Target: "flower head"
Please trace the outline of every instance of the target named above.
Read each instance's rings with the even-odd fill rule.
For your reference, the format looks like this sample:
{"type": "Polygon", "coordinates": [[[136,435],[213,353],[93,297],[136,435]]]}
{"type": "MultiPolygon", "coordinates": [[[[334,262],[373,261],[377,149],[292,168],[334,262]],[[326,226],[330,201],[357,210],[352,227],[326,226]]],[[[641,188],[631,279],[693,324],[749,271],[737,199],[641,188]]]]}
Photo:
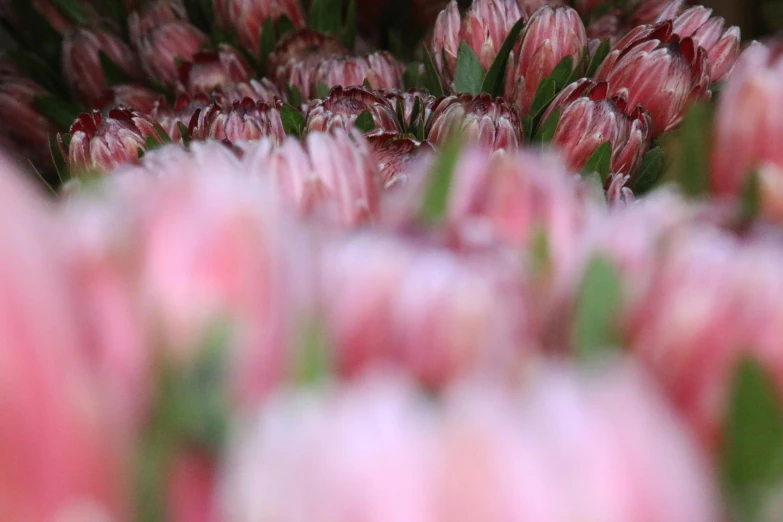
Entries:
{"type": "Polygon", "coordinates": [[[252,55],[257,57],[260,52],[260,43],[261,31],[266,21],[270,18],[275,22],[284,15],[297,28],[303,28],[306,24],[304,13],[298,0],[217,0],[214,7],[218,22],[226,28],[235,32],[241,45],[252,55]]]}
{"type": "Polygon", "coordinates": [[[338,128],[349,130],[354,124],[358,116],[365,112],[369,112],[373,116],[374,126],[374,132],[400,132],[401,128],[394,111],[385,98],[363,87],[353,87],[343,88],[338,86],[331,90],[328,97],[317,102],[310,110],[307,117],[307,131],[328,131],[338,128]]]}
{"type": "Polygon", "coordinates": [[[188,61],[179,66],[178,73],[180,86],[187,94],[210,93],[216,88],[229,87],[237,83],[249,81],[252,74],[250,66],[239,52],[226,45],[221,45],[217,50],[203,51],[197,53],[188,61]]]}
{"type": "Polygon", "coordinates": [[[228,140],[229,142],[255,140],[262,138],[269,138],[276,143],[280,143],[285,138],[285,134],[279,112],[276,108],[263,102],[256,102],[248,98],[239,101],[226,106],[221,106],[215,103],[206,108],[199,110],[190,121],[189,132],[192,138],[200,140],[212,139],[221,140],[228,140]]]}

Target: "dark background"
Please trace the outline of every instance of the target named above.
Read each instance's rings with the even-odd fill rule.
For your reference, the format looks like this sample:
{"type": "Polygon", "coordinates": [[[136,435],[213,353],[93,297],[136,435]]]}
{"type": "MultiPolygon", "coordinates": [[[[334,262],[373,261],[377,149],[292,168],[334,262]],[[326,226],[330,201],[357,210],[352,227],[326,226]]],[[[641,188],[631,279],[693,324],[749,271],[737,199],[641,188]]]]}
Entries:
{"type": "Polygon", "coordinates": [[[743,40],[747,40],[766,37],[783,30],[783,0],[705,0],[703,4],[714,9],[715,13],[725,18],[730,25],[737,25],[742,29],[743,40]]]}

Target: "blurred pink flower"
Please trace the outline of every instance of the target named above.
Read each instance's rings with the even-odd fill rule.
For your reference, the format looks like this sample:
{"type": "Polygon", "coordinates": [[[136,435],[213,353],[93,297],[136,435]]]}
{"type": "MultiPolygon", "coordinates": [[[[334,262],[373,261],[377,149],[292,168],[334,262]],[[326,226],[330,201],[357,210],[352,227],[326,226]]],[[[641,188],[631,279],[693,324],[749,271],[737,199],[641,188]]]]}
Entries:
{"type": "Polygon", "coordinates": [[[221,45],[217,50],[203,51],[197,53],[188,60],[179,66],[178,73],[180,88],[190,95],[196,95],[200,93],[211,93],[215,88],[230,87],[237,83],[250,81],[253,72],[251,67],[238,51],[226,45],[221,45]]]}
{"type": "Polygon", "coordinates": [[[208,41],[207,36],[191,24],[184,20],[175,19],[156,25],[140,35],[136,47],[141,64],[148,81],[154,85],[172,89],[176,87],[179,77],[178,68],[181,63],[191,61],[194,57],[208,41]]]}
{"type": "Polygon", "coordinates": [[[266,20],[271,18],[277,26],[278,19],[284,16],[297,28],[303,28],[306,24],[305,16],[299,0],[216,0],[214,6],[217,21],[225,28],[234,31],[240,43],[248,53],[258,58],[261,51],[260,39],[262,30],[266,20]]]}
{"type": "Polygon", "coordinates": [[[56,127],[39,112],[34,105],[36,97],[48,95],[45,90],[30,80],[22,78],[1,78],[0,83],[0,116],[7,122],[0,131],[13,145],[14,150],[24,151],[26,157],[32,159],[41,165],[48,165],[52,162],[48,147],[48,134],[56,132],[56,127]]]}
{"type": "Polygon", "coordinates": [[[165,96],[162,93],[154,91],[142,86],[133,84],[126,84],[112,86],[103,91],[103,95],[101,99],[95,102],[95,108],[100,110],[111,109],[123,106],[134,109],[145,115],[149,115],[158,101],[165,96]]]}

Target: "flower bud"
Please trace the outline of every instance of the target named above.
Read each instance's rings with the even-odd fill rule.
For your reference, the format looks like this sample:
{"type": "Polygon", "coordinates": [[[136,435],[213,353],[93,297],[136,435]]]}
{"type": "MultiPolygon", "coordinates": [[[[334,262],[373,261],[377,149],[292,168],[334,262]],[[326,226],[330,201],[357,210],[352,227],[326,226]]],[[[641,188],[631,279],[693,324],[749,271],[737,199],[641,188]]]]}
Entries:
{"type": "Polygon", "coordinates": [[[501,151],[512,151],[519,148],[523,139],[520,118],[515,108],[498,97],[494,99],[485,92],[476,96],[468,94],[454,95],[440,99],[434,106],[431,118],[426,130],[427,140],[435,144],[442,144],[453,128],[459,128],[469,143],[475,143],[492,152],[501,151]]]}
{"type": "Polygon", "coordinates": [[[152,111],[156,104],[163,96],[162,94],[141,86],[133,84],[125,84],[123,85],[116,85],[104,90],[103,97],[96,103],[95,108],[102,110],[108,108],[113,108],[124,106],[135,109],[143,114],[148,114],[152,111]]]}
{"type": "Polygon", "coordinates": [[[98,111],[81,114],[70,128],[71,139],[68,155],[71,171],[78,174],[94,170],[106,173],[123,163],[134,161],[138,158],[138,150],[146,150],[145,139],[150,136],[160,141],[153,127],[153,122],[137,111],[127,108],[111,109],[105,117],[98,111]]]}
{"type": "Polygon", "coordinates": [[[401,128],[394,111],[385,98],[363,87],[353,87],[343,88],[338,86],[331,90],[328,97],[320,101],[309,111],[306,127],[308,131],[330,131],[337,128],[349,130],[353,127],[358,116],[367,111],[372,115],[374,123],[374,132],[401,132],[401,128]]]}
{"type": "Polygon", "coordinates": [[[208,39],[202,32],[186,21],[176,20],[167,22],[155,27],[141,36],[137,47],[142,67],[148,80],[154,85],[161,85],[168,88],[175,88],[178,80],[178,66],[182,63],[191,61],[208,39]]]}
{"type": "Polygon", "coordinates": [[[134,79],[139,78],[138,63],[136,57],[123,41],[117,37],[103,30],[92,30],[84,28],[77,28],[68,32],[65,36],[62,43],[62,66],[64,75],[69,88],[76,97],[88,104],[94,104],[102,98],[105,83],[104,73],[99,56],[100,52],[104,52],[109,59],[129,76],[134,79]]]}
{"type": "Polygon", "coordinates": [[[6,123],[0,131],[2,135],[6,137],[19,149],[23,151],[38,164],[50,164],[50,159],[48,148],[48,134],[56,132],[56,128],[34,106],[35,97],[46,95],[46,91],[30,80],[18,78],[0,79],[0,114],[6,123]]]}
{"type": "Polygon", "coordinates": [[[555,110],[561,110],[560,117],[552,142],[564,157],[570,170],[574,172],[580,172],[597,148],[608,141],[612,147],[612,172],[627,174],[633,180],[651,143],[649,114],[640,105],[632,110],[628,109],[626,101],[619,95],[607,98],[608,86],[604,83],[596,83],[589,79],[582,79],[567,87],[553,102],[542,118],[543,123],[550,117],[555,110]]]}
{"type": "MultiPolygon", "coordinates": [[[[740,31],[738,27],[732,27],[724,31],[724,19],[720,17],[712,17],[712,10],[701,6],[693,6],[672,20],[672,32],[682,38],[691,37],[696,45],[706,50],[709,66],[710,78],[713,83],[720,81],[730,72],[739,53],[740,43],[740,31]]],[[[668,18],[659,18],[659,21],[664,21],[668,18]]],[[[665,12],[662,17],[669,16],[665,12]]]]}
{"type": "Polygon", "coordinates": [[[179,67],[178,74],[181,87],[186,93],[193,95],[200,93],[211,93],[215,88],[230,87],[236,83],[249,81],[253,73],[249,65],[239,52],[226,45],[221,45],[218,50],[202,51],[195,54],[190,61],[184,63],[179,67]]]}
{"type": "Polygon", "coordinates": [[[692,38],[681,39],[672,32],[672,23],[668,21],[652,26],[640,26],[624,37],[607,57],[597,72],[595,77],[598,82],[607,82],[609,86],[607,95],[611,97],[620,94],[626,97],[628,106],[632,108],[640,104],[650,113],[652,136],[656,137],[677,125],[683,118],[688,102],[711,96],[708,90],[710,81],[706,51],[695,44],[692,38]]]}
{"type": "Polygon", "coordinates": [[[378,166],[382,187],[386,189],[396,188],[407,183],[411,168],[421,154],[434,153],[434,149],[429,142],[421,142],[411,138],[404,138],[392,133],[384,133],[367,137],[369,144],[373,152],[373,156],[378,166]]]}
{"type": "Polygon", "coordinates": [[[284,140],[285,135],[279,111],[275,108],[263,102],[255,102],[248,97],[240,102],[235,102],[229,106],[221,106],[214,104],[197,112],[192,119],[189,128],[189,132],[192,138],[199,140],[213,139],[221,141],[226,139],[230,142],[256,140],[263,138],[269,138],[275,143],[280,143],[284,140]]]}
{"type": "Polygon", "coordinates": [[[523,114],[528,112],[541,81],[551,74],[559,63],[567,56],[573,57],[572,68],[577,69],[585,66],[582,60],[587,51],[587,39],[584,26],[577,12],[569,7],[554,7],[544,6],[535,12],[526,25],[522,35],[516,44],[510,56],[506,73],[505,98],[515,104],[523,114]]]}
{"type": "Polygon", "coordinates": [[[273,105],[283,98],[277,87],[267,78],[263,78],[259,80],[253,78],[246,82],[240,82],[221,87],[212,92],[212,96],[216,102],[220,105],[230,104],[234,102],[241,101],[245,98],[249,98],[257,102],[263,102],[273,105]]]}
{"type": "Polygon", "coordinates": [[[269,56],[268,65],[269,76],[281,91],[285,92],[288,87],[296,87],[303,96],[309,97],[310,88],[314,81],[312,80],[314,67],[308,65],[311,59],[315,64],[332,56],[345,56],[349,53],[334,36],[324,34],[304,29],[288,33],[281,37],[274,50],[269,56]]]}
{"type": "Polygon", "coordinates": [[[461,20],[457,0],[452,0],[438,16],[429,47],[435,67],[444,84],[452,91],[459,45],[462,40],[475,52],[485,70],[489,69],[513,26],[523,15],[517,0],[474,0],[464,19],[461,20]]]}
{"type": "Polygon", "coordinates": [[[286,16],[293,24],[295,28],[302,28],[306,26],[306,21],[299,0],[215,0],[215,13],[218,21],[224,28],[232,30],[237,35],[239,42],[252,56],[259,57],[261,31],[266,21],[271,18],[275,23],[281,16],[286,16]]]}
{"type": "Polygon", "coordinates": [[[153,109],[150,113],[150,117],[153,121],[157,121],[175,143],[181,143],[183,138],[190,136],[182,136],[179,124],[182,124],[186,129],[189,128],[191,121],[196,113],[210,106],[212,103],[207,95],[203,94],[196,95],[192,97],[185,94],[178,96],[173,106],[169,106],[165,99],[160,99],[155,105],[153,109]]]}
{"type": "Polygon", "coordinates": [[[277,149],[267,140],[248,145],[243,160],[247,172],[270,180],[282,199],[305,216],[322,219],[326,222],[345,227],[356,227],[375,220],[379,212],[379,175],[365,139],[355,131],[349,133],[339,129],[331,133],[314,132],[307,135],[303,143],[293,138],[287,138],[277,149]]]}
{"type": "Polygon", "coordinates": [[[642,0],[632,13],[630,22],[633,27],[644,25],[654,24],[661,21],[675,19],[682,11],[686,0],[642,0]]]}

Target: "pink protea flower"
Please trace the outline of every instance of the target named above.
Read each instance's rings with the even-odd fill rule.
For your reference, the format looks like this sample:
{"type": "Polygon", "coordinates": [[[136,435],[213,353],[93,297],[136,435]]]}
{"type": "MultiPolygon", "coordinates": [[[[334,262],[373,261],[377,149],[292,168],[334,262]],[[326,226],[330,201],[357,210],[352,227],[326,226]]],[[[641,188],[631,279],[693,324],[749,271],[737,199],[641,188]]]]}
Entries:
{"type": "Polygon", "coordinates": [[[278,149],[268,140],[248,145],[243,158],[246,171],[269,180],[276,189],[282,199],[305,216],[315,216],[323,218],[327,222],[346,227],[355,227],[376,220],[379,212],[379,176],[375,162],[364,138],[354,131],[348,132],[337,129],[331,133],[314,132],[309,134],[303,142],[288,137],[278,149]]]}
{"type": "Polygon", "coordinates": [[[712,16],[712,10],[702,6],[695,6],[686,10],[678,16],[669,18],[670,14],[665,11],[657,21],[672,20],[673,28],[673,33],[683,38],[689,37],[693,39],[694,44],[706,50],[709,63],[710,78],[713,83],[720,81],[730,72],[739,54],[740,44],[740,31],[737,26],[724,30],[724,21],[723,17],[712,16]]]}
{"type": "Polygon", "coordinates": [[[187,21],[188,19],[186,8],[182,0],[147,0],[138,7],[128,14],[128,29],[131,43],[137,48],[141,45],[143,37],[158,27],[170,22],[181,21],[187,21]]]}
{"type": "Polygon", "coordinates": [[[512,151],[518,149],[522,142],[522,131],[520,118],[516,109],[501,99],[495,99],[485,93],[474,96],[469,94],[454,95],[440,99],[434,106],[426,130],[427,139],[434,144],[441,144],[453,128],[458,127],[465,135],[469,142],[479,144],[491,151],[512,151]]]}
{"type": "Polygon", "coordinates": [[[569,86],[556,98],[542,118],[544,123],[556,109],[561,111],[560,119],[552,141],[564,156],[568,166],[574,172],[579,172],[599,146],[605,142],[610,142],[612,146],[612,172],[627,174],[633,178],[650,146],[650,117],[641,105],[630,111],[626,102],[620,95],[608,98],[608,87],[606,83],[596,83],[589,79],[582,79],[569,86]]]}
{"type": "Polygon", "coordinates": [[[97,101],[95,105],[97,109],[116,108],[114,107],[124,106],[132,108],[144,114],[149,114],[158,102],[164,96],[160,93],[135,84],[126,84],[124,85],[116,85],[104,90],[102,99],[97,101]]]}
{"type": "Polygon", "coordinates": [[[328,131],[338,128],[349,130],[354,124],[358,116],[367,110],[372,115],[375,126],[374,132],[401,132],[401,128],[394,110],[389,104],[385,98],[363,87],[353,87],[343,88],[339,86],[331,90],[328,97],[316,103],[310,110],[307,117],[307,131],[328,131]]]}
{"type": "Polygon", "coordinates": [[[188,94],[208,93],[217,88],[229,87],[239,82],[245,82],[249,81],[253,73],[249,65],[239,52],[226,45],[221,45],[218,50],[203,51],[196,53],[191,59],[180,66],[178,72],[180,86],[188,94]]]}
{"type": "Polygon", "coordinates": [[[435,67],[442,81],[452,90],[459,46],[462,40],[473,49],[485,70],[489,69],[514,24],[524,16],[516,0],[473,0],[472,5],[461,20],[457,0],[452,0],[438,16],[429,46],[435,67]]]}
{"type": "Polygon", "coordinates": [[[47,204],[23,180],[23,175],[4,158],[0,158],[0,241],[7,250],[0,260],[0,352],[0,378],[4,391],[0,396],[0,416],[4,428],[0,433],[0,464],[4,493],[0,502],[3,517],[19,520],[43,522],[56,519],[125,518],[126,499],[122,489],[124,485],[118,434],[111,421],[109,405],[104,402],[102,390],[87,366],[87,359],[81,351],[86,341],[75,310],[72,289],[59,245],[56,226],[47,204]]]}
{"type": "Polygon", "coordinates": [[[690,38],[681,39],[672,31],[672,22],[668,21],[652,26],[639,26],[621,40],[609,55],[596,73],[596,81],[609,83],[608,97],[620,94],[626,98],[629,108],[640,104],[650,113],[653,138],[677,125],[684,115],[688,103],[697,99],[710,97],[709,87],[710,81],[707,53],[690,38]]]}
{"type": "Polygon", "coordinates": [[[207,41],[207,36],[191,24],[183,20],[173,20],[154,27],[141,35],[136,45],[143,70],[148,80],[153,84],[172,88],[176,87],[178,79],[178,66],[183,62],[191,61],[207,41]]]}
{"type": "Polygon", "coordinates": [[[368,141],[373,152],[373,156],[378,166],[381,182],[384,189],[396,188],[406,183],[413,167],[421,154],[434,153],[434,149],[428,141],[421,142],[412,138],[401,137],[397,134],[389,133],[368,136],[368,141]]]}
{"type": "Polygon", "coordinates": [[[226,28],[231,28],[236,34],[241,45],[252,55],[258,57],[260,50],[260,34],[266,20],[270,18],[274,21],[285,15],[293,24],[295,28],[303,28],[307,23],[302,9],[299,0],[217,0],[214,7],[218,22],[226,28]]]}
{"type": "Polygon", "coordinates": [[[569,7],[554,7],[544,6],[537,10],[528,22],[509,59],[506,76],[505,98],[516,105],[524,114],[528,111],[541,81],[546,78],[565,57],[569,56],[573,58],[572,66],[576,69],[585,66],[583,58],[587,51],[587,39],[584,26],[577,12],[569,7]]]}
{"type": "Polygon", "coordinates": [[[212,92],[212,96],[219,105],[229,104],[234,102],[241,101],[245,98],[249,98],[255,101],[260,101],[272,105],[284,98],[276,86],[267,78],[263,78],[259,80],[254,79],[244,82],[238,82],[231,85],[226,85],[219,88],[212,92]]]}
{"type": "Polygon", "coordinates": [[[631,14],[630,22],[633,27],[641,25],[655,24],[657,22],[676,18],[684,9],[685,0],[640,0],[631,14]]]}
{"type": "Polygon", "coordinates": [[[145,140],[148,136],[160,141],[153,127],[154,123],[137,111],[127,108],[114,108],[105,116],[98,111],[81,114],[70,128],[71,140],[68,153],[69,164],[72,172],[77,174],[91,171],[108,172],[120,164],[136,160],[138,156],[138,150],[146,150],[145,140]]]}
{"type": "Polygon", "coordinates": [[[783,135],[783,129],[775,115],[783,79],[781,72],[781,45],[776,42],[769,47],[756,42],[743,52],[719,102],[716,114],[714,144],[712,151],[711,185],[714,192],[724,196],[739,196],[745,181],[754,169],[760,169],[762,187],[762,205],[773,219],[779,219],[781,206],[780,171],[783,166],[783,159],[776,141],[783,135]]]}
{"type": "Polygon", "coordinates": [[[175,143],[182,143],[182,138],[190,136],[182,136],[179,123],[187,129],[189,128],[191,121],[196,113],[210,106],[212,102],[208,96],[204,94],[196,95],[192,97],[183,93],[177,97],[172,107],[164,99],[160,99],[155,105],[150,113],[150,119],[157,121],[175,143]]]}
{"type": "Polygon", "coordinates": [[[14,143],[16,148],[26,151],[36,161],[47,165],[50,161],[47,144],[49,133],[57,132],[55,126],[36,110],[33,104],[36,96],[47,95],[46,91],[30,80],[19,78],[0,79],[0,113],[6,122],[0,133],[14,143]]]}
{"type": "Polygon", "coordinates": [[[383,91],[383,95],[395,111],[398,118],[403,124],[408,129],[419,124],[425,124],[429,119],[433,108],[437,101],[437,98],[423,91],[412,89],[407,91],[391,90],[383,91]]]}
{"type": "Polygon", "coordinates": [[[121,69],[132,78],[140,78],[140,73],[137,58],[128,46],[116,36],[103,30],[92,30],[84,28],[77,28],[68,32],[65,36],[62,43],[62,66],[65,79],[74,95],[88,104],[92,104],[101,99],[105,85],[104,74],[99,57],[99,52],[103,52],[121,69]]]}
{"type": "Polygon", "coordinates": [[[270,138],[275,144],[284,141],[285,134],[279,111],[275,108],[263,102],[255,102],[249,98],[245,98],[242,102],[235,102],[228,106],[221,106],[214,104],[196,113],[190,122],[189,131],[192,138],[199,140],[213,139],[220,140],[228,140],[229,142],[255,140],[266,137],[270,138]]]}

